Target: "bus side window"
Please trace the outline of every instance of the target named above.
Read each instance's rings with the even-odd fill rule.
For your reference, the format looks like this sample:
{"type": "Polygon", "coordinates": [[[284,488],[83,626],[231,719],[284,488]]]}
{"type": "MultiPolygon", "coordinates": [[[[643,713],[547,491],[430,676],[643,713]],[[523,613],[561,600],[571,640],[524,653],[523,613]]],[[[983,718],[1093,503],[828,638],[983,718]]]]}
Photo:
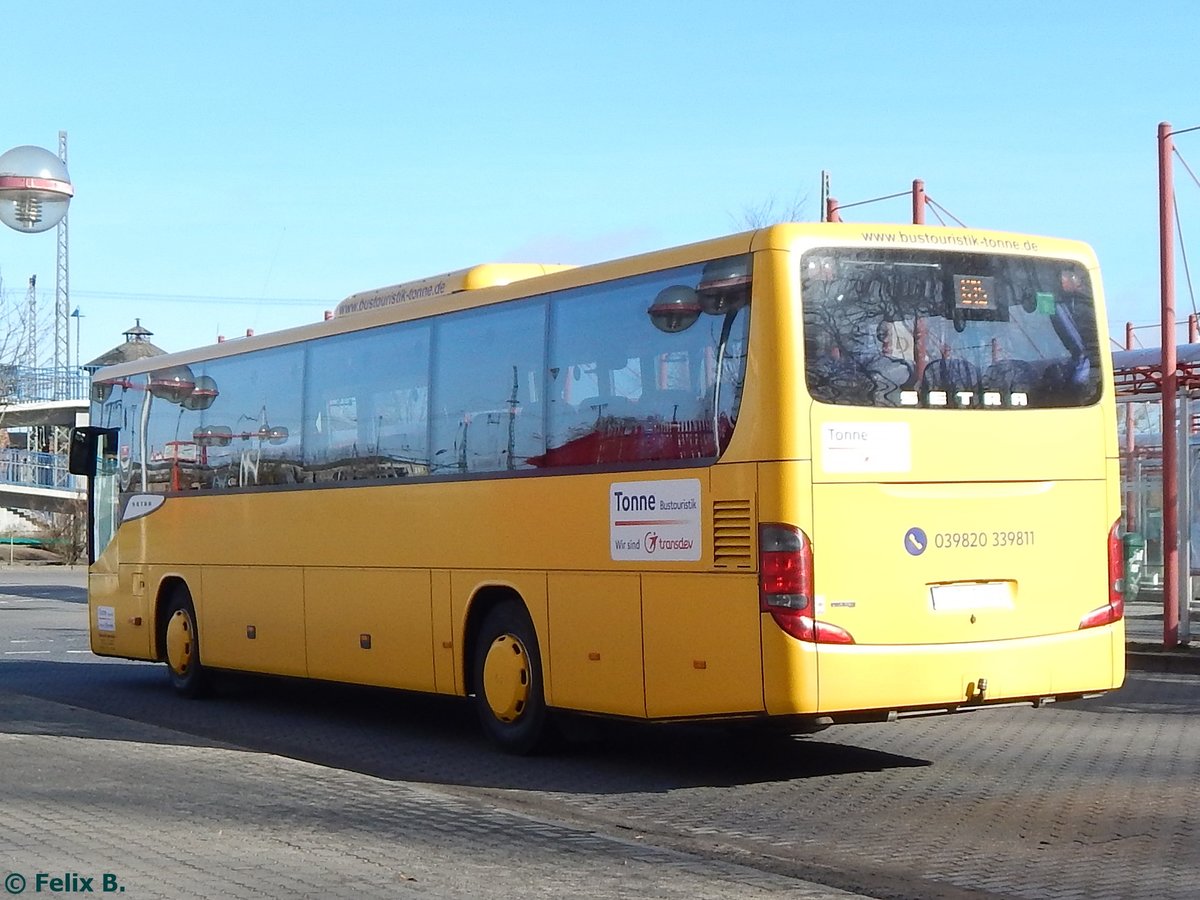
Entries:
{"type": "Polygon", "coordinates": [[[537,299],[447,317],[436,325],[431,423],[432,439],[431,469],[435,473],[467,473],[515,470],[531,466],[530,459],[540,457],[544,451],[543,429],[519,426],[523,406],[544,395],[542,382],[546,301],[537,299]]]}
{"type": "Polygon", "coordinates": [[[665,292],[671,301],[687,301],[689,286],[699,284],[707,263],[581,289],[554,298],[548,368],[557,390],[552,396],[546,455],[534,461],[537,466],[584,466],[710,458],[716,456],[715,430],[728,439],[741,395],[748,311],[738,308],[702,316],[697,313],[689,322],[666,319],[657,303],[665,292]]]}
{"type": "Polygon", "coordinates": [[[304,456],[300,479],[315,482],[389,478],[428,473],[426,421],[430,328],[418,321],[345,334],[309,347],[304,423],[304,456]]]}

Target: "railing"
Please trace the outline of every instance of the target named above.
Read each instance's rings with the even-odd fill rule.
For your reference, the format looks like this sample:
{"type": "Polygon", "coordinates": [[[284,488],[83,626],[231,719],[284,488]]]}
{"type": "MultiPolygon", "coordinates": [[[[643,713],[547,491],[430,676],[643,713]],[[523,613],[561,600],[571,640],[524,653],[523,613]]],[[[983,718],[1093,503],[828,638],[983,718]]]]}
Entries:
{"type": "Polygon", "coordinates": [[[81,491],[85,489],[84,479],[68,473],[66,456],[52,453],[10,449],[2,449],[0,453],[0,483],[32,487],[38,487],[61,490],[81,491]]]}
{"type": "Polygon", "coordinates": [[[58,400],[78,400],[87,398],[89,393],[90,373],[78,367],[39,368],[13,365],[0,365],[0,401],[11,403],[28,403],[58,400]]]}

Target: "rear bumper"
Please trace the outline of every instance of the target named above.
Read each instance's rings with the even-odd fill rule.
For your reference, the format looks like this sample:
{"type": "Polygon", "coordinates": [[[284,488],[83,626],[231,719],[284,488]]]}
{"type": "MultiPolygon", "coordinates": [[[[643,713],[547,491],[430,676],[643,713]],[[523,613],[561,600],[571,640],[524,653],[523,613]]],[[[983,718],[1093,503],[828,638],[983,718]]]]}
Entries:
{"type": "Polygon", "coordinates": [[[1114,689],[1123,683],[1125,672],[1124,622],[1065,634],[1011,640],[941,645],[837,645],[801,643],[783,634],[768,618],[763,624],[764,674],[767,713],[774,715],[831,715],[881,710],[898,712],[949,709],[1025,700],[1064,699],[1114,689]]]}

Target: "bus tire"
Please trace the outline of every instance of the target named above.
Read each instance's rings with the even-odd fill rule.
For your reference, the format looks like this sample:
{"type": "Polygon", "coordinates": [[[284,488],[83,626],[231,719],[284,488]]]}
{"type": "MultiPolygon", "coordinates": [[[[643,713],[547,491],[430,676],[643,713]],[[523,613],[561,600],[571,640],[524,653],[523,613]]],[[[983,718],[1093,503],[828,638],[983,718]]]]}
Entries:
{"type": "Polygon", "coordinates": [[[197,698],[207,693],[210,686],[210,680],[200,658],[200,648],[194,608],[190,593],[185,585],[176,585],[165,607],[164,654],[173,688],[182,696],[197,698]]]}
{"type": "Polygon", "coordinates": [[[540,653],[533,624],[523,604],[507,600],[489,611],[483,620],[473,647],[472,692],[481,726],[489,739],[505,752],[522,755],[532,753],[546,746],[549,738],[548,714],[545,702],[540,653]]]}

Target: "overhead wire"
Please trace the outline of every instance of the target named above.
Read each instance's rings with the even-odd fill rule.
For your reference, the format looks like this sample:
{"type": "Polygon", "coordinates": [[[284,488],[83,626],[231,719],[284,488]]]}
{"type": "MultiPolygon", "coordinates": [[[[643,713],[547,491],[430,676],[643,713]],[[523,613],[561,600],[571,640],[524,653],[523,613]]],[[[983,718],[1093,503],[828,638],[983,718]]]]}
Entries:
{"type": "Polygon", "coordinates": [[[1195,294],[1192,282],[1186,249],[1186,245],[1182,231],[1181,221],[1180,220],[1177,201],[1173,196],[1172,200],[1174,208],[1174,212],[1176,228],[1185,275],[1185,279],[1187,283],[1190,297],[1193,314],[1199,315],[1196,302],[1195,294]]]}
{"type": "MultiPolygon", "coordinates": [[[[1198,314],[1196,299],[1186,251],[1186,245],[1183,235],[1181,222],[1176,194],[1172,193],[1173,211],[1183,264],[1191,302],[1193,314],[1198,314]]],[[[1174,154],[1195,183],[1200,187],[1200,181],[1180,153],[1177,148],[1173,148],[1174,154]]]]}
{"type": "Polygon", "coordinates": [[[272,298],[200,295],[174,295],[170,294],[80,290],[72,289],[72,296],[94,299],[117,299],[159,301],[174,303],[203,303],[233,305],[263,304],[276,306],[287,305],[329,305],[338,302],[330,299],[300,298],[272,298]]]}
{"type": "Polygon", "coordinates": [[[944,213],[961,227],[965,228],[968,227],[964,222],[956,217],[947,209],[926,194],[926,200],[927,204],[944,213]]]}
{"type": "Polygon", "coordinates": [[[892,194],[851,203],[843,204],[839,203],[837,208],[840,210],[848,209],[881,201],[910,195],[911,191],[905,191],[892,194]]]}

